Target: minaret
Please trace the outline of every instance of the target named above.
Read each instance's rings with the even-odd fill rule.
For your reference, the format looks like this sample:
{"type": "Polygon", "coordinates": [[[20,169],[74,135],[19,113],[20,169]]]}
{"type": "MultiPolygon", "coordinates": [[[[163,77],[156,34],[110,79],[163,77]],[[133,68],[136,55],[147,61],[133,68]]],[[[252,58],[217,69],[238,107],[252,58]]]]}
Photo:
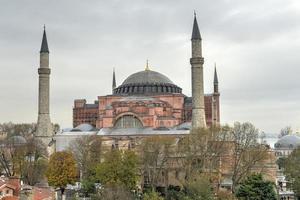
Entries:
{"type": "Polygon", "coordinates": [[[218,126],[220,123],[220,119],[219,100],[220,95],[218,85],[218,79],[216,67],[216,63],[215,65],[214,76],[214,83],[213,81],[214,89],[212,103],[212,121],[213,125],[218,126]]]}
{"type": "Polygon", "coordinates": [[[216,67],[216,62],[215,64],[214,79],[214,93],[219,93],[218,84],[218,79],[216,67]]]}
{"type": "Polygon", "coordinates": [[[192,57],[190,60],[191,67],[192,85],[192,128],[205,128],[206,126],[205,112],[204,101],[204,96],[203,75],[203,69],[204,59],[202,56],[202,41],[197,22],[196,15],[195,13],[194,16],[194,20],[192,36],[191,40],[192,46],[192,57]]]}
{"type": "Polygon", "coordinates": [[[49,52],[46,34],[45,27],[44,25],[44,27],[43,37],[42,41],[40,53],[40,67],[38,68],[39,80],[39,84],[38,105],[38,120],[37,125],[36,138],[38,138],[48,147],[49,144],[52,140],[53,132],[53,128],[50,120],[49,109],[49,85],[50,73],[51,71],[49,67],[49,52]]]}
{"type": "Polygon", "coordinates": [[[116,82],[115,73],[115,69],[113,69],[113,74],[112,87],[112,95],[114,92],[115,87],[116,89],[116,82]]]}

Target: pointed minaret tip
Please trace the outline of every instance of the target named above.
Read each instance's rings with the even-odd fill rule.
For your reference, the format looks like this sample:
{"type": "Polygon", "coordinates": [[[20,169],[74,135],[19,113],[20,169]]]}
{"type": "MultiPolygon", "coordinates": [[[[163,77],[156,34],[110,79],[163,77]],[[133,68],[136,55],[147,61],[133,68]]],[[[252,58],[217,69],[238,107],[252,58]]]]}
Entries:
{"type": "Polygon", "coordinates": [[[218,84],[218,79],[216,67],[216,63],[215,62],[215,66],[214,77],[214,84],[218,84]]]}
{"type": "Polygon", "coordinates": [[[41,46],[40,53],[49,53],[48,45],[47,41],[46,30],[45,24],[43,27],[44,28],[42,42],[41,46]]]}
{"type": "Polygon", "coordinates": [[[193,25],[192,38],[190,39],[195,40],[200,40],[202,39],[201,36],[198,25],[197,20],[196,13],[194,10],[194,21],[193,25]]]}
{"type": "Polygon", "coordinates": [[[116,81],[115,72],[115,68],[113,68],[113,78],[112,85],[112,89],[113,91],[116,87],[116,81]]]}

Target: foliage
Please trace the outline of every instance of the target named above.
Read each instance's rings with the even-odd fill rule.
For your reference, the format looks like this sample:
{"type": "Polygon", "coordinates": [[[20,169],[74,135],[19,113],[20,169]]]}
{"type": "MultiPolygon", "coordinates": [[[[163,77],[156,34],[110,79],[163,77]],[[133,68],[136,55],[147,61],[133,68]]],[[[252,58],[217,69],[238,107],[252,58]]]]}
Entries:
{"type": "Polygon", "coordinates": [[[287,126],[283,128],[282,128],[278,137],[280,138],[284,136],[292,134],[293,130],[292,130],[291,126],[287,126]]]}
{"type": "MultiPolygon", "coordinates": [[[[37,126],[36,123],[23,123],[17,124],[10,122],[6,123],[4,123],[0,124],[0,133],[7,135],[9,137],[16,136],[31,137],[36,131],[37,126]]],[[[53,124],[53,128],[54,132],[57,132],[60,128],[58,124],[53,124]]]]}
{"type": "Polygon", "coordinates": [[[202,176],[196,177],[198,178],[191,179],[187,182],[185,183],[184,188],[184,196],[186,199],[201,200],[212,200],[214,195],[213,194],[213,190],[212,185],[210,181],[208,176],[200,175],[202,176]]]}
{"type": "Polygon", "coordinates": [[[26,184],[33,185],[43,179],[48,165],[48,161],[47,158],[48,154],[46,148],[40,140],[34,138],[30,138],[32,139],[27,140],[26,157],[22,159],[24,159],[24,163],[22,167],[21,174],[21,176],[26,184]]]}
{"type": "Polygon", "coordinates": [[[81,173],[81,179],[92,179],[92,178],[94,174],[95,167],[99,162],[100,164],[101,156],[102,139],[98,136],[82,136],[84,137],[77,138],[70,146],[69,150],[72,152],[75,159],[78,167],[81,173]]]}
{"type": "Polygon", "coordinates": [[[233,200],[237,199],[235,197],[231,192],[227,191],[220,191],[217,193],[217,197],[216,200],[233,200]]]}
{"type": "Polygon", "coordinates": [[[224,127],[220,128],[216,127],[214,127],[207,129],[196,129],[192,130],[191,134],[190,134],[179,141],[178,148],[178,155],[182,155],[182,159],[177,160],[179,165],[185,170],[185,179],[188,181],[198,175],[204,172],[208,173],[213,172],[219,169],[219,165],[220,157],[224,151],[225,147],[225,143],[227,131],[228,127],[224,127]]]}
{"type": "Polygon", "coordinates": [[[48,179],[49,184],[52,186],[59,188],[63,191],[67,184],[74,184],[76,180],[77,176],[77,169],[75,161],[73,156],[72,153],[66,151],[62,151],[60,152],[56,152],[51,155],[48,168],[46,172],[46,175],[48,179]]]}
{"type": "Polygon", "coordinates": [[[300,148],[298,148],[294,150],[293,151],[288,157],[286,160],[285,165],[285,174],[287,175],[287,179],[291,182],[293,190],[298,195],[296,196],[300,196],[300,157],[300,148]]]}
{"type": "Polygon", "coordinates": [[[285,167],[285,165],[287,158],[285,157],[279,157],[276,162],[277,166],[278,164],[279,169],[281,169],[285,167]]]}
{"type": "Polygon", "coordinates": [[[131,192],[126,188],[122,186],[116,186],[117,185],[113,186],[106,187],[99,189],[99,190],[96,194],[92,195],[91,194],[91,199],[94,200],[133,200],[134,198],[131,192]]]}
{"type": "Polygon", "coordinates": [[[233,171],[232,179],[233,185],[232,187],[234,192],[237,185],[246,177],[250,174],[253,167],[262,162],[267,158],[268,148],[264,145],[258,144],[257,140],[258,138],[258,129],[254,128],[256,127],[250,123],[243,123],[235,122],[234,127],[229,130],[231,139],[233,142],[233,157],[232,155],[233,163],[233,167],[232,171],[233,171]]]}
{"type": "Polygon", "coordinates": [[[130,190],[135,188],[137,183],[138,178],[138,157],[134,152],[129,150],[125,151],[121,151],[117,149],[113,149],[104,155],[104,161],[96,166],[96,173],[95,178],[102,184],[109,186],[113,186],[122,185],[130,190]]]}
{"type": "Polygon", "coordinates": [[[84,179],[82,180],[81,181],[81,187],[80,192],[85,195],[85,197],[89,196],[91,194],[95,193],[95,185],[94,181],[93,181],[89,179],[84,179]]]}
{"type": "Polygon", "coordinates": [[[144,193],[143,200],[164,200],[164,198],[159,195],[159,193],[152,191],[148,193],[145,193],[145,195],[144,193]]]}
{"type": "Polygon", "coordinates": [[[18,136],[16,135],[27,137],[27,136],[31,136],[36,130],[36,123],[27,123],[29,124],[24,123],[20,124],[15,124],[11,122],[7,122],[9,123],[4,123],[0,124],[0,132],[4,133],[5,134],[9,137],[14,136],[18,136]]]}
{"type": "Polygon", "coordinates": [[[148,180],[147,181],[152,191],[153,191],[158,184],[159,180],[159,178],[164,178],[162,174],[167,174],[165,164],[166,166],[169,160],[170,162],[170,155],[175,152],[174,151],[175,138],[173,137],[161,136],[151,136],[153,137],[148,137],[143,139],[141,147],[142,162],[143,166],[142,168],[142,172],[144,175],[148,180]]]}
{"type": "Polygon", "coordinates": [[[181,199],[182,195],[181,187],[177,186],[170,185],[167,189],[166,199],[169,200],[177,200],[181,199]]]}
{"type": "Polygon", "coordinates": [[[6,176],[15,176],[17,175],[21,177],[23,181],[27,184],[33,185],[39,181],[43,177],[45,170],[47,166],[47,158],[46,160],[47,154],[46,147],[42,143],[42,142],[32,137],[28,137],[26,143],[21,143],[13,137],[4,138],[1,142],[0,147],[0,165],[2,169],[6,176]]]}
{"type": "Polygon", "coordinates": [[[275,186],[273,182],[263,180],[262,174],[253,174],[249,176],[242,182],[241,183],[236,192],[236,196],[241,200],[245,199],[258,200],[264,199],[265,200],[276,200],[277,196],[275,190],[275,186]]]}

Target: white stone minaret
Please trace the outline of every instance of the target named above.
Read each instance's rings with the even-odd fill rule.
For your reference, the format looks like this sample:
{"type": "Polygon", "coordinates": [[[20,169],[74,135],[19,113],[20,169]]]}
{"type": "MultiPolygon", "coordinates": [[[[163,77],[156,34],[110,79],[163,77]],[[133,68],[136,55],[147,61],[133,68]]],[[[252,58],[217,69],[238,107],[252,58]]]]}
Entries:
{"type": "Polygon", "coordinates": [[[48,147],[50,143],[52,140],[53,135],[54,135],[49,113],[49,95],[50,89],[49,91],[50,73],[51,71],[49,67],[49,52],[46,34],[45,27],[44,28],[43,37],[41,46],[40,55],[40,66],[38,70],[39,78],[39,84],[38,105],[38,114],[37,131],[35,137],[39,139],[48,147]]]}
{"type": "Polygon", "coordinates": [[[191,65],[192,87],[192,128],[205,128],[206,126],[205,112],[204,101],[204,95],[203,74],[203,69],[204,59],[202,56],[202,41],[197,22],[196,16],[195,14],[194,19],[193,29],[191,41],[192,45],[192,57],[190,60],[191,65]]]}

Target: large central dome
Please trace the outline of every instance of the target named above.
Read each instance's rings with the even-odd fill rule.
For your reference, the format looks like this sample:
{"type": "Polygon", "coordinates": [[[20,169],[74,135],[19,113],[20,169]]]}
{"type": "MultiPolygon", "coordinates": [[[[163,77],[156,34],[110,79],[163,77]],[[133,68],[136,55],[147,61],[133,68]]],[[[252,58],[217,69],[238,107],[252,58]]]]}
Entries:
{"type": "Polygon", "coordinates": [[[131,75],[127,78],[125,80],[122,84],[122,85],[129,84],[138,84],[155,83],[169,84],[173,84],[173,83],[169,78],[162,74],[154,71],[149,70],[145,70],[133,74],[131,75]]]}
{"type": "Polygon", "coordinates": [[[133,74],[126,78],[124,82],[118,87],[114,89],[114,94],[129,95],[141,94],[144,95],[152,95],[164,93],[181,93],[181,88],[175,85],[169,78],[162,74],[151,70],[145,70],[133,74]]]}

